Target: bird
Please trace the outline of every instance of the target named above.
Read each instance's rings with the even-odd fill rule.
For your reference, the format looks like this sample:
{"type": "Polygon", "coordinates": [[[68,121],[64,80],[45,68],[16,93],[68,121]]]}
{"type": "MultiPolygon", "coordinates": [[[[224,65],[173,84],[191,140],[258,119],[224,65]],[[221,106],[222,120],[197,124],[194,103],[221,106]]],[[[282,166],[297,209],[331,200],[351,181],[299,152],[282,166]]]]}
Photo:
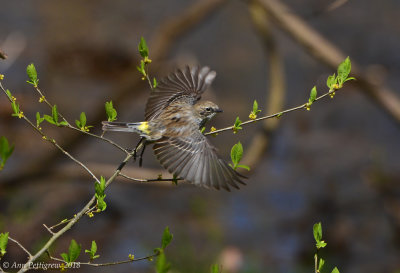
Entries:
{"type": "Polygon", "coordinates": [[[218,113],[222,112],[218,105],[210,101],[200,101],[202,95],[216,77],[216,72],[207,67],[191,67],[187,66],[183,69],[179,69],[159,81],[155,89],[151,93],[145,107],[145,121],[139,122],[116,122],[102,121],[102,127],[103,131],[114,131],[131,132],[139,134],[146,145],[153,144],[153,149],[155,156],[163,167],[175,176],[195,185],[207,188],[224,189],[229,191],[233,188],[239,189],[240,184],[245,185],[244,176],[235,171],[228,163],[219,157],[216,149],[201,132],[201,128],[218,113]]]}

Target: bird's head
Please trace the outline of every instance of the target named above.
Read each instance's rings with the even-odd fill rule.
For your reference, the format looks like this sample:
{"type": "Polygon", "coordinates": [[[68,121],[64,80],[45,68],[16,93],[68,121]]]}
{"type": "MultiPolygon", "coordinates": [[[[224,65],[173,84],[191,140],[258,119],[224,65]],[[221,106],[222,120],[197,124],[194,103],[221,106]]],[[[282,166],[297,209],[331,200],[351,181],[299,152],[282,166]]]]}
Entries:
{"type": "Polygon", "coordinates": [[[198,103],[194,106],[197,115],[200,117],[202,125],[203,125],[212,118],[218,113],[222,112],[222,110],[214,103],[210,101],[202,101],[198,103]]]}

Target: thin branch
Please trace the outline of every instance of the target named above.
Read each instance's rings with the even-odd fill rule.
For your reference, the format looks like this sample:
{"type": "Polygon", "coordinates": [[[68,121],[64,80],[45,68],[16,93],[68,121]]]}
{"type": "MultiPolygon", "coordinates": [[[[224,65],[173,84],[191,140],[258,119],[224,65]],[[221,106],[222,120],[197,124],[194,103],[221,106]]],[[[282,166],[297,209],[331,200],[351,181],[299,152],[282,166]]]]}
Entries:
{"type": "Polygon", "coordinates": [[[119,176],[123,177],[129,180],[137,182],[170,182],[176,181],[183,180],[182,178],[175,178],[177,179],[171,178],[165,179],[161,178],[151,179],[140,179],[131,177],[122,173],[119,173],[119,176]]]}
{"type": "MultiPolygon", "coordinates": [[[[72,228],[72,226],[76,224],[80,219],[83,216],[89,211],[92,205],[95,205],[96,199],[94,195],[87,204],[60,230],[52,235],[50,239],[46,243],[35,255],[31,257],[19,271],[20,273],[25,272],[30,269],[29,265],[38,259],[42,254],[46,252],[53,243],[62,235],[67,231],[72,228]]],[[[125,164],[134,156],[135,150],[134,153],[128,154],[122,163],[121,162],[121,167],[117,169],[114,173],[106,182],[106,188],[110,185],[118,175],[125,164]]],[[[139,145],[138,149],[142,148],[139,145]]]]}
{"type": "MultiPolygon", "coordinates": [[[[298,110],[307,108],[308,103],[304,103],[304,104],[273,114],[246,121],[241,123],[241,126],[256,122],[263,120],[270,119],[276,117],[280,117],[284,114],[298,110]]],[[[213,131],[208,132],[203,135],[211,135],[226,131],[231,130],[235,127],[234,126],[231,126],[213,131]]],[[[316,98],[314,101],[315,102],[321,99],[338,91],[340,89],[334,89],[316,98]]]]}
{"type": "MultiPolygon", "coordinates": [[[[59,116],[68,124],[65,127],[79,132],[96,138],[106,142],[114,146],[129,155],[129,151],[128,151],[113,141],[109,139],[103,137],[104,131],[101,136],[85,131],[71,125],[71,123],[59,112],[58,111],[59,116]]],[[[54,105],[49,102],[42,91],[40,90],[38,86],[34,86],[35,90],[37,91],[40,96],[40,97],[39,101],[43,101],[44,102],[48,105],[50,109],[52,109],[54,105]]]]}
{"type": "Polygon", "coordinates": [[[43,225],[50,234],[54,235],[54,232],[50,229],[52,228],[50,228],[45,224],[43,224],[43,225]]]}
{"type": "MultiPolygon", "coordinates": [[[[268,86],[265,98],[265,105],[266,115],[272,114],[276,112],[282,111],[285,99],[286,93],[284,66],[282,55],[280,53],[279,46],[271,29],[272,23],[271,25],[270,19],[257,2],[251,1],[249,4],[249,12],[254,26],[258,34],[261,43],[265,52],[264,58],[267,66],[268,74],[268,86]]],[[[258,128],[257,132],[252,137],[251,143],[248,145],[246,153],[242,160],[242,164],[250,166],[252,171],[261,161],[261,159],[265,154],[270,145],[270,140],[280,123],[280,119],[273,119],[271,120],[265,120],[258,128]]]]}
{"type": "MultiPolygon", "coordinates": [[[[155,254],[150,255],[143,257],[132,259],[125,260],[113,262],[103,263],[82,262],[79,262],[79,265],[84,265],[96,267],[111,266],[123,264],[130,263],[143,260],[147,260],[152,259],[156,257],[161,253],[157,251],[155,254]]],[[[63,260],[49,255],[50,259],[61,262],[66,262],[63,260]]]]}
{"type": "MultiPolygon", "coordinates": [[[[162,67],[162,62],[179,39],[186,34],[190,33],[191,30],[207,20],[211,15],[216,13],[228,0],[198,0],[180,13],[166,20],[160,24],[160,28],[156,31],[150,40],[151,58],[155,64],[151,66],[153,72],[160,71],[162,67]]],[[[59,154],[58,151],[50,151],[37,159],[35,162],[28,164],[17,173],[10,177],[4,178],[0,184],[0,189],[7,187],[13,187],[19,185],[34,176],[45,174],[38,167],[45,165],[49,168],[54,165],[59,154]]],[[[140,75],[136,70],[136,62],[121,76],[122,80],[119,83],[109,94],[113,94],[113,101],[116,105],[131,95],[133,90],[139,89],[143,84],[140,75]]],[[[70,134],[63,140],[63,147],[67,147],[70,150],[80,143],[79,136],[70,134]]],[[[92,116],[95,123],[100,122],[104,116],[104,111],[99,103],[91,109],[92,116]]]]}
{"type": "Polygon", "coordinates": [[[30,259],[32,256],[32,254],[20,243],[16,240],[12,238],[9,235],[8,239],[17,244],[28,256],[30,259]]]}
{"type": "MultiPolygon", "coordinates": [[[[285,31],[314,58],[324,63],[332,68],[336,68],[340,62],[344,59],[346,55],[332,43],[326,39],[292,11],[282,1],[274,0],[256,0],[263,8],[274,20],[277,24],[280,27],[285,31]]],[[[400,125],[400,99],[394,91],[384,86],[383,82],[377,82],[366,74],[356,62],[352,59],[352,71],[350,75],[358,79],[353,83],[360,87],[364,94],[368,95],[369,98],[388,114],[395,121],[400,125]]]]}
{"type": "MultiPolygon", "coordinates": [[[[70,154],[65,150],[53,139],[46,136],[41,129],[34,125],[26,116],[22,114],[21,117],[22,118],[37,132],[42,136],[42,138],[50,143],[58,149],[72,160],[79,165],[85,170],[99,183],[100,183],[99,179],[95,176],[87,166],[77,159],[70,154]]],[[[6,91],[1,82],[0,83],[0,87],[1,89],[7,97],[10,102],[13,103],[13,98],[9,97],[6,91]]]]}

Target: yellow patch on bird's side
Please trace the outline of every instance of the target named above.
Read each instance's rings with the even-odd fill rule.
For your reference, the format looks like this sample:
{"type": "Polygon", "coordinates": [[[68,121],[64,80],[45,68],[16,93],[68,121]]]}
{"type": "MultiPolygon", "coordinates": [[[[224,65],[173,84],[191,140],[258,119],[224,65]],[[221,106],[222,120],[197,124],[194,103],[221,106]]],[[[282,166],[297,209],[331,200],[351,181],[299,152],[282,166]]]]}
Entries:
{"type": "Polygon", "coordinates": [[[137,128],[141,131],[147,134],[149,134],[150,130],[149,132],[149,127],[148,122],[141,122],[139,126],[137,128]]]}

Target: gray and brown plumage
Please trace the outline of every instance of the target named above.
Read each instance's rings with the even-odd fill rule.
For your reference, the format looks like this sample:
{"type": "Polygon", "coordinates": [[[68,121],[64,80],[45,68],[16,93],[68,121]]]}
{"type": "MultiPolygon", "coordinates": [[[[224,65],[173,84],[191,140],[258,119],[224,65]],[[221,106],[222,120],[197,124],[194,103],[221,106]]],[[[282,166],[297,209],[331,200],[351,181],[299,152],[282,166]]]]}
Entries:
{"type": "Polygon", "coordinates": [[[222,188],[229,191],[231,187],[239,189],[239,184],[245,184],[242,180],[243,176],[231,168],[225,161],[218,157],[215,147],[210,144],[206,138],[199,130],[217,113],[222,111],[215,103],[208,101],[199,101],[203,92],[210,86],[216,75],[216,71],[211,71],[208,67],[196,68],[187,67],[183,70],[179,70],[160,81],[157,87],[151,94],[146,105],[144,122],[127,123],[123,122],[103,122],[103,130],[114,131],[134,132],[145,138],[147,143],[154,143],[153,148],[156,157],[164,168],[176,176],[196,185],[206,187],[222,188]]]}

